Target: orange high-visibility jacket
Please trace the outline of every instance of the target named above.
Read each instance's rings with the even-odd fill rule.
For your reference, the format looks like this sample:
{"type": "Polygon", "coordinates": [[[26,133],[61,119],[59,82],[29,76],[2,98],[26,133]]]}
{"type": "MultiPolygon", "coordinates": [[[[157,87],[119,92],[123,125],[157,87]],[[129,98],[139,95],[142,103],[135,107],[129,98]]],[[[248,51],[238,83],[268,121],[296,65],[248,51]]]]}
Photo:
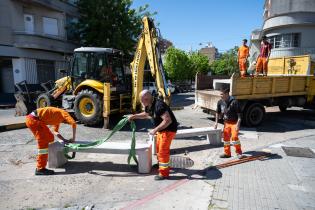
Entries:
{"type": "Polygon", "coordinates": [[[76,127],[76,123],[69,113],[61,109],[53,107],[44,107],[46,108],[41,108],[37,109],[37,114],[39,119],[47,125],[53,125],[54,127],[54,131],[58,132],[60,124],[60,123],[64,123],[72,125],[72,127],[76,127]]]}
{"type": "Polygon", "coordinates": [[[243,46],[243,45],[239,47],[238,56],[239,59],[246,58],[248,57],[249,53],[249,47],[247,46],[243,46]]]}

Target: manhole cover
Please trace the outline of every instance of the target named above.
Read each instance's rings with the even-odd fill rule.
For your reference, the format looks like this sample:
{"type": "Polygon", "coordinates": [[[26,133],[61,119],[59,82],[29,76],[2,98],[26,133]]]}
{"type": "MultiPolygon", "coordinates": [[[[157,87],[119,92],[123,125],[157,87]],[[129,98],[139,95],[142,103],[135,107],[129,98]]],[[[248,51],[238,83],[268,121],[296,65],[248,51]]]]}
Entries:
{"type": "Polygon", "coordinates": [[[287,156],[302,157],[311,158],[315,158],[315,154],[310,148],[294,147],[290,147],[282,146],[282,148],[286,154],[287,156]]]}
{"type": "Polygon", "coordinates": [[[173,168],[188,168],[193,166],[194,165],[194,161],[188,157],[175,156],[171,156],[170,159],[170,166],[173,168]]]}

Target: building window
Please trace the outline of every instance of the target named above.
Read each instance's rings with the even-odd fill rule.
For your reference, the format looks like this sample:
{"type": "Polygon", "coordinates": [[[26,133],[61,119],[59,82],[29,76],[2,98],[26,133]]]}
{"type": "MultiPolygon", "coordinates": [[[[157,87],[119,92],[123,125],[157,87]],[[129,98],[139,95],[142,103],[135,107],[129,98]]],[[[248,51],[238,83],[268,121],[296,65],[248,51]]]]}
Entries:
{"type": "Polygon", "coordinates": [[[66,24],[67,40],[76,41],[78,41],[77,33],[76,31],[75,24],[79,23],[78,22],[78,18],[69,16],[67,16],[66,19],[66,24]]]}
{"type": "Polygon", "coordinates": [[[34,16],[29,14],[24,14],[24,22],[25,32],[28,33],[32,33],[30,34],[34,33],[34,16]]]}
{"type": "Polygon", "coordinates": [[[288,34],[284,34],[272,36],[268,37],[268,39],[273,48],[286,48],[299,47],[300,45],[300,34],[298,33],[290,33],[288,34]]]}
{"type": "Polygon", "coordinates": [[[58,36],[58,23],[57,19],[53,18],[51,18],[43,17],[43,30],[44,34],[58,36]]]}

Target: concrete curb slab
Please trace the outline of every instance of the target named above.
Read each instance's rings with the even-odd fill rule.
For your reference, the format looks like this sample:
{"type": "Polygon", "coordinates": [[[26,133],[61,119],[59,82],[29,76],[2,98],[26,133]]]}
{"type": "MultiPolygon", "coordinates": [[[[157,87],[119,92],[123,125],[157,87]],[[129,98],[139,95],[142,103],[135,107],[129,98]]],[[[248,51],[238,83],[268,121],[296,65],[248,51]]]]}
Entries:
{"type": "Polygon", "coordinates": [[[10,131],[11,130],[15,130],[19,129],[26,128],[26,123],[24,122],[22,123],[17,123],[4,125],[0,125],[0,132],[10,131]]]}

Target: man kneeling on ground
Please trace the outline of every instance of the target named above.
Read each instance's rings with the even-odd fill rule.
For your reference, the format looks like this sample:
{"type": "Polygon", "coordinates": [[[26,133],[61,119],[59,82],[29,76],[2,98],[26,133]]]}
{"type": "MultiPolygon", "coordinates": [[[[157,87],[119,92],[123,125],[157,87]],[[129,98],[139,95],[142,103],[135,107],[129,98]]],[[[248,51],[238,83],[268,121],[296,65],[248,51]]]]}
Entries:
{"type": "Polygon", "coordinates": [[[159,166],[159,175],[155,176],[155,180],[161,180],[169,178],[170,165],[170,146],[173,138],[175,137],[177,129],[177,121],[174,115],[169,106],[159,99],[153,98],[151,93],[147,90],[143,90],[140,94],[141,103],[145,107],[145,111],[141,113],[129,116],[129,120],[140,119],[147,119],[148,117],[152,117],[154,121],[155,128],[149,133],[152,135],[157,135],[157,142],[156,147],[159,166]]]}

